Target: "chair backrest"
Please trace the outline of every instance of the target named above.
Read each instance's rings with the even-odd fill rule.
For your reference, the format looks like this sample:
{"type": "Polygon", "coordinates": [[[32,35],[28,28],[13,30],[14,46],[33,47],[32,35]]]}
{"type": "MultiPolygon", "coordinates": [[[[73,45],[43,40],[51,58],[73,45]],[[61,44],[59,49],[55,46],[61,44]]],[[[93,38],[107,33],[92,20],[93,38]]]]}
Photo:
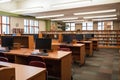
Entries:
{"type": "Polygon", "coordinates": [[[43,58],[39,56],[31,55],[29,56],[28,57],[28,62],[33,61],[38,61],[45,62],[43,58]]]}
{"type": "Polygon", "coordinates": [[[5,57],[0,57],[0,61],[8,62],[8,59],[5,57]]]}
{"type": "Polygon", "coordinates": [[[6,57],[6,55],[5,54],[0,52],[0,57],[6,57]]]}
{"type": "Polygon", "coordinates": [[[44,62],[38,61],[30,61],[29,65],[33,66],[38,67],[46,68],[46,64],[44,62]]]}
{"type": "Polygon", "coordinates": [[[59,50],[66,51],[70,51],[70,48],[59,48],[59,50]]]}
{"type": "MultiPolygon", "coordinates": [[[[39,67],[44,68],[46,68],[46,66],[45,62],[37,61],[30,61],[29,64],[31,66],[39,67]]],[[[48,80],[47,76],[48,78],[48,72],[46,70],[46,80],[48,80]]]]}

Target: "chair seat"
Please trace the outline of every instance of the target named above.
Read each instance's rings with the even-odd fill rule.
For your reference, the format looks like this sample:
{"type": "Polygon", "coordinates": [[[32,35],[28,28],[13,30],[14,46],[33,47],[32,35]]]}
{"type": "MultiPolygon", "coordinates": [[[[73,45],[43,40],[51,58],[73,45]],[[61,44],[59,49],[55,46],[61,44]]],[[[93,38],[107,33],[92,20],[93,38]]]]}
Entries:
{"type": "Polygon", "coordinates": [[[8,59],[5,57],[0,57],[0,61],[8,62],[8,59]]]}

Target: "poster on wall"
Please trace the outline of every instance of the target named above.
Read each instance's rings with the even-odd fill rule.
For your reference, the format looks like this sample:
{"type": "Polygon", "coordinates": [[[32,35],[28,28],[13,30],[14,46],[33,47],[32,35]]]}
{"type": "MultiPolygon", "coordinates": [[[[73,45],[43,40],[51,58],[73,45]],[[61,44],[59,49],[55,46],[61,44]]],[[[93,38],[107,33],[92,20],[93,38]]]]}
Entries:
{"type": "Polygon", "coordinates": [[[56,31],[57,30],[57,26],[56,22],[53,22],[52,20],[51,25],[51,31],[56,31]]]}

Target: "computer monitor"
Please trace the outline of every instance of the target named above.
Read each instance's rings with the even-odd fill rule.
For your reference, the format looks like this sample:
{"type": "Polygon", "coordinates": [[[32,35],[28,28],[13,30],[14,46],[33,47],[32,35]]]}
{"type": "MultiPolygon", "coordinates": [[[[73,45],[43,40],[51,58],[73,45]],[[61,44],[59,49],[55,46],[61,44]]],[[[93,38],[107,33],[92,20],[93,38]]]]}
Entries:
{"type": "Polygon", "coordinates": [[[45,38],[50,38],[50,35],[48,34],[42,34],[42,37],[45,38]]]}
{"type": "Polygon", "coordinates": [[[93,38],[92,34],[85,34],[85,38],[88,39],[89,39],[93,38]]]}
{"type": "Polygon", "coordinates": [[[38,37],[38,34],[33,34],[34,40],[35,42],[38,37]]]}
{"type": "Polygon", "coordinates": [[[44,53],[47,53],[47,50],[51,50],[51,46],[52,40],[51,38],[37,38],[35,44],[35,49],[39,49],[41,51],[42,49],[44,53]]]}
{"type": "Polygon", "coordinates": [[[70,34],[64,34],[62,35],[63,37],[63,43],[71,43],[73,39],[72,35],[70,34]]]}
{"type": "Polygon", "coordinates": [[[94,34],[90,34],[92,35],[92,38],[94,38],[94,34]]]}
{"type": "Polygon", "coordinates": [[[2,42],[1,46],[4,47],[8,47],[9,50],[12,49],[13,45],[13,37],[9,36],[2,36],[1,39],[1,44],[2,42]]]}
{"type": "Polygon", "coordinates": [[[83,40],[83,34],[76,34],[76,40],[81,41],[79,40],[83,40]]]}

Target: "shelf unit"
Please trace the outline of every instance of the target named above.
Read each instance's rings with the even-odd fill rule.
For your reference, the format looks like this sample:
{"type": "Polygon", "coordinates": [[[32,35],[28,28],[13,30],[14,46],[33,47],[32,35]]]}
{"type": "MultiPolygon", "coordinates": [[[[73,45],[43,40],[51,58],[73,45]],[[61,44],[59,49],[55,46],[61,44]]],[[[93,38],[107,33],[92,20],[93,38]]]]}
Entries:
{"type": "Polygon", "coordinates": [[[98,44],[97,42],[99,48],[120,48],[120,30],[85,30],[81,31],[44,31],[40,33],[44,33],[45,35],[45,33],[50,34],[57,34],[55,33],[60,34],[94,34],[94,38],[98,40],[98,44]]]}
{"type": "Polygon", "coordinates": [[[112,47],[119,48],[120,46],[119,41],[120,43],[120,36],[119,32],[120,30],[103,30],[99,31],[94,31],[94,37],[98,39],[99,48],[100,47],[112,47]]]}
{"type": "MultiPolygon", "coordinates": [[[[12,36],[10,35],[8,36],[13,38],[13,42],[16,43],[20,43],[20,47],[22,48],[26,48],[33,49],[34,47],[34,40],[32,35],[26,36],[22,35],[24,36],[12,36]]],[[[2,36],[5,37],[9,37],[7,36],[2,36]]]]}

